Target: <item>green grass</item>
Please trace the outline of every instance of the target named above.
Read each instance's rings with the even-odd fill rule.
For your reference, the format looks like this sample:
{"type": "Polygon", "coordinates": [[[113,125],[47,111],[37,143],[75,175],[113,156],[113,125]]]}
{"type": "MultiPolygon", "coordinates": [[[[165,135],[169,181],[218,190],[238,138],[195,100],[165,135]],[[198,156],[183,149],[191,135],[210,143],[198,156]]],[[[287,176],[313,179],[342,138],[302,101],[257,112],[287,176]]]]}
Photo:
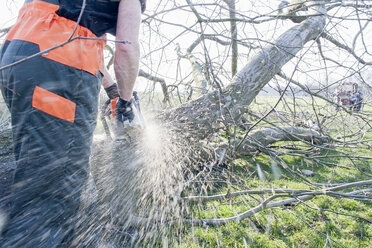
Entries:
{"type": "MultiPolygon", "coordinates": [[[[370,247],[370,240],[372,236],[372,226],[363,219],[371,220],[372,216],[371,204],[358,202],[346,199],[335,199],[328,197],[322,196],[297,207],[288,209],[275,209],[263,211],[248,219],[239,222],[233,222],[217,227],[204,227],[190,228],[183,239],[179,247],[289,247],[324,247],[325,242],[331,242],[334,247],[370,247]],[[342,214],[355,215],[355,216],[346,216],[342,214]]],[[[214,203],[213,209],[218,207],[218,211],[212,212],[205,211],[200,217],[216,217],[232,216],[239,210],[244,210],[244,207],[235,207],[214,203]]]]}
{"type": "MultiPolygon", "coordinates": [[[[308,248],[319,247],[336,247],[359,248],[371,247],[372,233],[372,203],[343,198],[338,198],[322,195],[300,204],[263,210],[238,222],[230,222],[217,226],[191,226],[186,224],[179,230],[174,231],[170,247],[188,248],[207,247],[258,247],[262,248],[283,247],[304,247],[308,248]]],[[[290,154],[294,150],[303,151],[312,147],[302,142],[276,142],[271,148],[281,152],[279,166],[281,173],[280,178],[276,179],[271,166],[272,160],[268,155],[260,154],[239,158],[229,162],[223,169],[223,177],[220,170],[211,173],[211,179],[219,178],[219,182],[211,182],[200,188],[191,188],[185,191],[185,195],[212,195],[250,189],[295,189],[302,190],[317,189],[299,177],[285,170],[285,165],[297,172],[306,169],[315,172],[315,176],[306,178],[315,183],[337,183],[352,182],[371,179],[372,169],[371,165],[372,160],[367,159],[349,158],[344,155],[372,157],[371,145],[372,131],[365,126],[361,128],[365,132],[361,140],[367,142],[361,146],[341,146],[335,143],[328,147],[313,149],[307,154],[297,152],[290,154]],[[262,170],[265,178],[259,178],[257,171],[257,163],[262,170]]],[[[270,195],[244,195],[228,199],[189,204],[186,217],[198,219],[221,218],[233,217],[256,206],[270,195]]],[[[343,112],[337,112],[323,100],[317,100],[314,105],[318,115],[332,116],[323,123],[328,134],[334,139],[346,135],[343,141],[354,141],[361,126],[357,117],[343,112]]],[[[266,119],[278,125],[293,125],[293,116],[301,115],[301,111],[305,111],[311,120],[315,118],[310,98],[296,99],[296,106],[292,105],[290,99],[286,99],[288,104],[281,103],[277,106],[276,111],[288,113],[288,122],[284,122],[275,115],[271,115],[266,119]]],[[[277,103],[278,97],[257,98],[251,108],[257,113],[265,114],[277,103]]],[[[372,113],[372,106],[365,106],[364,113],[372,113]]],[[[271,125],[262,121],[257,127],[266,127],[271,125]]],[[[253,124],[257,120],[253,116],[247,116],[253,124]]],[[[245,130],[238,130],[238,135],[244,136],[245,130]]],[[[228,139],[228,134],[220,133],[223,138],[228,139]]],[[[102,128],[100,124],[96,130],[102,133],[102,128]]],[[[273,201],[278,201],[284,198],[278,198],[273,201]]]]}
{"type": "MultiPolygon", "coordinates": [[[[279,208],[266,209],[238,222],[230,222],[217,226],[188,227],[184,229],[180,239],[174,247],[255,247],[269,248],[276,247],[336,247],[359,248],[372,247],[372,202],[321,195],[303,203],[279,208]]],[[[315,176],[306,178],[315,183],[337,183],[352,182],[371,179],[372,169],[371,165],[372,160],[358,157],[372,157],[371,145],[372,131],[367,128],[365,134],[360,140],[368,141],[362,145],[340,146],[336,144],[322,149],[314,149],[309,154],[297,153],[280,156],[283,164],[296,171],[306,169],[315,172],[315,176]]],[[[225,194],[230,191],[235,191],[249,189],[317,189],[300,178],[287,171],[280,165],[281,175],[280,179],[275,179],[271,166],[271,160],[269,156],[260,154],[253,157],[240,158],[230,162],[225,169],[226,174],[225,183],[213,184],[206,193],[210,195],[217,194],[225,194]],[[259,164],[265,176],[264,180],[259,178],[257,172],[257,164],[259,164]]],[[[269,195],[245,195],[230,199],[210,202],[196,203],[192,206],[190,211],[194,218],[222,218],[234,216],[252,208],[269,195]]],[[[360,127],[357,118],[353,115],[337,112],[334,117],[326,121],[324,125],[332,137],[339,135],[348,135],[358,131],[360,127]],[[340,126],[339,119],[345,121],[340,126]]],[[[277,142],[273,148],[284,153],[290,151],[289,147],[300,150],[307,150],[310,146],[301,142],[277,142]]],[[[277,98],[256,99],[255,110],[263,113],[276,103],[277,98]]],[[[333,109],[322,100],[315,103],[316,107],[325,114],[332,114],[333,109]]],[[[296,108],[310,111],[308,99],[300,99],[296,108]]],[[[276,110],[288,111],[288,107],[281,103],[276,110]]],[[[352,142],[356,135],[344,139],[352,142]]],[[[371,111],[371,107],[366,105],[365,112],[371,111]]],[[[264,122],[261,127],[268,126],[264,122]]],[[[274,117],[269,121],[275,121],[274,117]]],[[[277,198],[276,201],[284,198],[277,198]]]]}

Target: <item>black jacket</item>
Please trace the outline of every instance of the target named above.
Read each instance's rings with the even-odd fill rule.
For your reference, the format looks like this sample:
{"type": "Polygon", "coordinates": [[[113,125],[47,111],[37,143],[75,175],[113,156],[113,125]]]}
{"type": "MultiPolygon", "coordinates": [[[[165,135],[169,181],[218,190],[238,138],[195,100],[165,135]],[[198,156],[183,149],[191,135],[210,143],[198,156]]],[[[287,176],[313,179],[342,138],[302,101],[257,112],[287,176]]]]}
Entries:
{"type": "MultiPolygon", "coordinates": [[[[116,34],[116,29],[118,14],[118,8],[120,0],[86,0],[86,5],[84,11],[80,20],[79,24],[91,30],[95,35],[100,36],[106,33],[114,35],[116,34]]],[[[43,1],[59,5],[60,7],[56,14],[72,20],[77,21],[79,17],[82,8],[83,0],[43,0],[43,1]]],[[[139,0],[141,3],[142,12],[144,12],[146,5],[146,0],[139,0]]],[[[31,0],[26,0],[26,3],[33,1],[31,0]]]]}

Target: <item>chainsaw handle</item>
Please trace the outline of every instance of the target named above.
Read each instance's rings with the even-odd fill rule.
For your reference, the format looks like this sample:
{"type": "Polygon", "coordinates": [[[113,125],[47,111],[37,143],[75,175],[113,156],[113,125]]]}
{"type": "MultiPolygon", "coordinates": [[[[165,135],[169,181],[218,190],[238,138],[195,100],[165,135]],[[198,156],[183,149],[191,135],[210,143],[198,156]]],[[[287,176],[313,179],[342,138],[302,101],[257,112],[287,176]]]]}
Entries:
{"type": "Polygon", "coordinates": [[[110,105],[111,99],[109,99],[105,101],[101,109],[101,113],[104,114],[108,106],[110,105]]]}

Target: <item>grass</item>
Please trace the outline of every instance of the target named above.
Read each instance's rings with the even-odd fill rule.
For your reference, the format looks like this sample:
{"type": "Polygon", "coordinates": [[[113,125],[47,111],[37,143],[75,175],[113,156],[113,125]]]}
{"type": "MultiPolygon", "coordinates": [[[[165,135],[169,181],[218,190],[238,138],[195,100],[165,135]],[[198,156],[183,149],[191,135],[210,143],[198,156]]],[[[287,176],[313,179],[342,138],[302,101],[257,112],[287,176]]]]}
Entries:
{"type": "MultiPolygon", "coordinates": [[[[343,198],[337,198],[329,196],[317,196],[310,200],[296,205],[264,210],[239,222],[231,222],[218,226],[203,226],[199,227],[187,225],[174,236],[170,247],[188,248],[205,247],[258,247],[262,248],[283,247],[335,247],[360,248],[371,247],[372,233],[372,203],[343,198]]],[[[336,111],[322,100],[313,104],[320,119],[330,116],[324,123],[325,130],[336,140],[338,136],[348,136],[341,141],[349,142],[358,141],[355,145],[349,145],[341,146],[336,144],[324,149],[314,149],[308,154],[294,152],[290,154],[287,152],[299,151],[311,148],[310,144],[305,144],[301,142],[277,142],[271,148],[284,153],[280,156],[283,164],[296,171],[306,169],[315,172],[315,176],[306,178],[315,183],[335,183],[352,182],[371,179],[372,170],[371,165],[371,160],[358,158],[358,156],[372,157],[371,147],[372,131],[361,124],[356,116],[336,111]],[[365,131],[362,136],[358,136],[358,129],[365,131]],[[354,156],[349,158],[345,155],[354,156]]],[[[270,157],[262,153],[253,157],[244,157],[235,159],[223,168],[224,174],[218,183],[211,183],[200,189],[189,190],[186,194],[225,194],[230,191],[250,189],[316,189],[298,177],[288,172],[280,165],[281,174],[278,180],[274,174],[271,165],[272,161],[270,157]],[[257,163],[263,172],[264,178],[259,178],[257,171],[257,163]]],[[[211,218],[223,218],[235,216],[254,207],[269,195],[245,195],[226,200],[190,204],[188,215],[196,219],[211,218]]],[[[309,118],[314,119],[312,103],[310,99],[303,98],[296,101],[296,106],[280,103],[275,110],[287,119],[279,119],[274,114],[270,115],[268,120],[279,125],[293,125],[293,119],[309,118]]],[[[273,97],[257,98],[251,109],[263,115],[273,107],[279,98],[273,97]]],[[[366,105],[364,113],[372,113],[372,108],[366,105]]],[[[221,176],[219,170],[210,175],[215,178],[221,176]]],[[[259,127],[271,126],[267,123],[260,123],[259,127]]],[[[240,130],[239,134],[244,136],[244,131],[240,130]]],[[[102,132],[102,127],[98,126],[98,131],[102,132]]],[[[249,117],[253,123],[257,120],[249,117]]]]}
{"type": "MultiPolygon", "coordinates": [[[[370,247],[370,241],[372,237],[372,225],[367,220],[372,221],[372,204],[349,199],[342,199],[325,196],[318,196],[312,200],[294,207],[272,209],[263,211],[250,218],[216,227],[205,227],[189,228],[179,247],[303,247],[324,247],[327,241],[334,247],[370,247]]],[[[248,209],[253,206],[254,201],[245,196],[233,200],[221,202],[215,201],[206,203],[195,212],[198,218],[216,218],[231,217],[248,209]]],[[[246,183],[248,188],[257,188],[264,187],[301,189],[308,188],[304,183],[283,179],[264,183],[256,178],[246,183]]]]}
{"type": "MultiPolygon", "coordinates": [[[[277,208],[267,209],[239,222],[231,222],[218,226],[186,227],[176,247],[258,247],[262,248],[283,247],[344,247],[351,248],[372,247],[372,202],[327,196],[321,195],[303,203],[277,208]]],[[[315,172],[315,176],[307,178],[315,183],[337,183],[352,182],[371,179],[372,169],[371,164],[372,160],[365,157],[372,157],[371,145],[372,131],[356,123],[357,117],[342,113],[336,113],[337,117],[333,117],[324,123],[331,136],[348,135],[360,129],[365,131],[364,135],[353,145],[340,146],[336,144],[329,148],[311,150],[311,154],[296,153],[280,156],[284,164],[296,171],[306,169],[315,172]],[[343,125],[336,124],[340,118],[344,121],[343,125]]],[[[286,189],[315,189],[300,178],[286,171],[281,167],[281,179],[275,179],[269,156],[260,154],[254,157],[239,158],[231,162],[224,170],[227,174],[225,183],[216,184],[206,194],[226,194],[229,190],[234,191],[246,189],[265,189],[269,188],[286,189]],[[266,178],[260,179],[257,172],[258,163],[266,178]]],[[[226,200],[206,202],[193,205],[191,212],[194,218],[222,218],[235,216],[257,205],[263,199],[269,197],[262,195],[245,195],[226,200]]],[[[255,109],[264,113],[278,100],[274,98],[257,99],[255,109]]],[[[309,148],[308,145],[292,142],[278,142],[274,148],[285,153],[289,146],[304,149],[309,148]]],[[[325,114],[331,115],[332,108],[323,101],[313,104],[325,114]]],[[[298,102],[297,108],[310,109],[305,99],[298,102]]],[[[288,112],[288,108],[281,103],[276,110],[288,112]]],[[[354,141],[358,135],[346,137],[345,141],[354,141]]],[[[371,112],[371,106],[366,106],[364,111],[371,112]]]]}

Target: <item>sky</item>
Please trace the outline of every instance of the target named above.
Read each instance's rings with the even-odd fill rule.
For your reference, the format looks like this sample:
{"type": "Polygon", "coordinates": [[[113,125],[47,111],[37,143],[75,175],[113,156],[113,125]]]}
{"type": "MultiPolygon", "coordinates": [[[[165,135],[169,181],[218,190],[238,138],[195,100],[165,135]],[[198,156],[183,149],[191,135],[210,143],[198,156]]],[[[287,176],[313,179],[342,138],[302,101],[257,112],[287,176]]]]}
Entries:
{"type": "MultiPolygon", "coordinates": [[[[8,27],[12,25],[16,20],[19,8],[23,5],[24,0],[0,0],[0,29],[8,27]]],[[[248,11],[245,10],[262,8],[270,10],[275,9],[279,0],[262,0],[254,2],[245,0],[239,0],[239,10],[243,13],[247,13],[248,16],[248,11]],[[254,3],[254,7],[249,5],[248,3],[254,3]]],[[[181,19],[183,23],[184,22],[190,19],[186,16],[181,17],[179,16],[172,16],[172,13],[166,15],[167,21],[172,22],[179,23],[181,19]]],[[[273,37],[275,32],[276,36],[282,32],[270,27],[263,30],[271,30],[267,35],[264,33],[261,34],[263,39],[266,36],[273,37]]],[[[174,68],[171,66],[167,66],[168,70],[163,69],[163,70],[159,76],[166,77],[173,74],[174,68]]],[[[158,8],[155,6],[160,6],[160,4],[167,1],[159,0],[155,1],[149,1],[149,10],[158,8]]],[[[372,32],[365,31],[365,40],[368,44],[366,45],[369,46],[370,44],[370,36],[372,32]]],[[[352,40],[353,36],[347,37],[348,31],[341,36],[343,40],[352,40]]],[[[349,28],[349,31],[354,30],[359,30],[359,27],[352,28],[350,27],[357,22],[353,22],[352,25],[345,27],[345,29],[349,28]]],[[[185,42],[180,42],[180,44],[189,45],[190,39],[185,42]]],[[[171,43],[168,47],[168,49],[174,50],[174,47],[171,43]]],[[[144,66],[143,69],[150,72],[152,68],[148,68],[144,66]]],[[[149,59],[153,62],[156,57],[155,55],[149,59]]],[[[175,30],[170,36],[171,37],[175,36],[173,33],[179,32],[175,30]]],[[[365,50],[365,46],[361,46],[361,51],[365,50]]],[[[144,49],[142,50],[146,50],[153,49],[154,45],[150,48],[144,49]]],[[[179,15],[180,12],[174,12],[175,15],[179,15]]],[[[166,31],[169,31],[174,28],[168,26],[169,30],[166,31]]],[[[249,35],[251,32],[244,30],[249,35]]],[[[332,56],[338,57],[338,53],[332,56]]],[[[197,0],[193,0],[193,2],[197,2],[197,0]]],[[[350,32],[350,34],[354,34],[354,32],[350,32]]],[[[158,71],[155,68],[154,71],[158,71]]],[[[143,35],[146,36],[145,32],[143,35]]],[[[184,37],[189,37],[187,36],[181,36],[184,37]]],[[[163,59],[161,62],[164,63],[163,59]]],[[[2,41],[0,38],[0,43],[2,41]]],[[[214,48],[209,48],[212,50],[214,48]]],[[[369,29],[372,27],[368,27],[369,29]]]]}
{"type": "Polygon", "coordinates": [[[0,3],[0,28],[3,28],[8,27],[13,24],[16,20],[16,16],[17,18],[19,8],[21,7],[24,1],[22,0],[1,0],[0,3]]]}
{"type": "MultiPolygon", "coordinates": [[[[16,20],[18,13],[19,9],[23,6],[24,0],[0,0],[0,29],[8,27],[12,25],[16,20]]],[[[157,5],[156,1],[150,2],[152,1],[148,2],[148,7],[153,7],[149,5],[157,5]]],[[[242,1],[243,4],[240,4],[240,8],[244,8],[248,4],[244,4],[245,1],[242,1]]],[[[175,18],[179,20],[179,15],[175,18]]],[[[159,0],[159,3],[163,1],[159,0]]]]}

